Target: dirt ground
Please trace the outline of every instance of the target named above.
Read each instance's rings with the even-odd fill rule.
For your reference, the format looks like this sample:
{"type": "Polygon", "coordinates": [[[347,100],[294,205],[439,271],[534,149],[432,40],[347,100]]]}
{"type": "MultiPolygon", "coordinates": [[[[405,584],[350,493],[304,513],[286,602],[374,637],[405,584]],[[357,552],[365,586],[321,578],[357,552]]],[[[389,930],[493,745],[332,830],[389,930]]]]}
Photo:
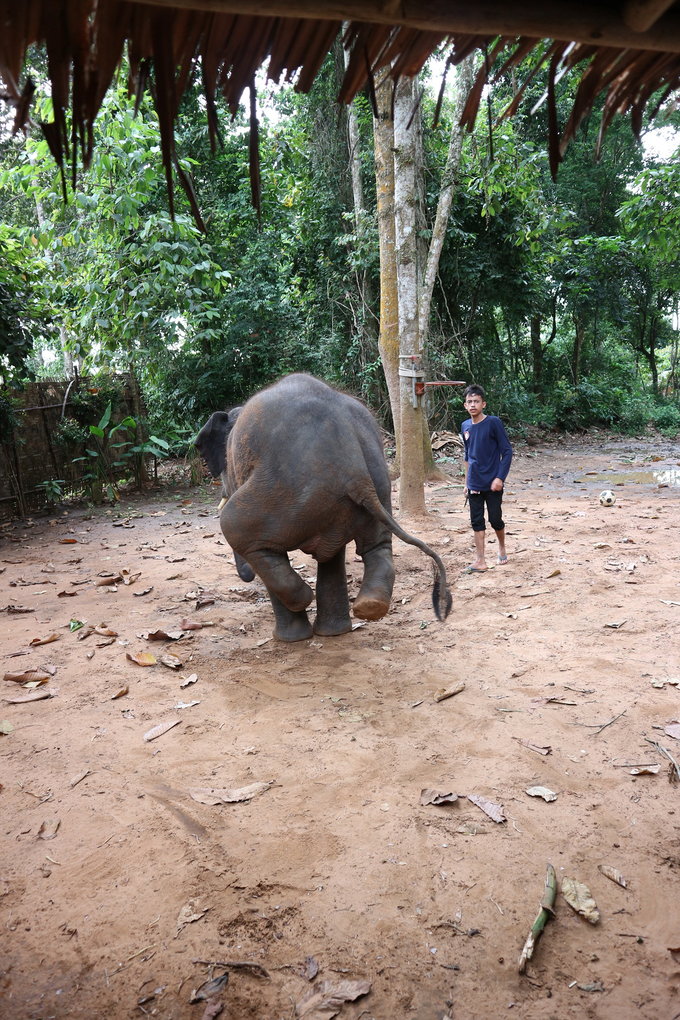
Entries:
{"type": "MultiPolygon", "coordinates": [[[[0,901],[3,952],[0,967],[0,1013],[5,1020],[45,1018],[209,1018],[264,1019],[484,1020],[512,1013],[526,1020],[630,1017],[663,1020],[680,1017],[680,783],[671,784],[663,746],[679,762],[680,678],[680,474],[678,445],[658,440],[591,436],[517,449],[504,501],[510,563],[481,575],[464,574],[473,547],[457,466],[449,483],[428,487],[428,519],[400,522],[438,549],[447,565],[454,606],[445,625],[432,616],[430,559],[395,539],[396,586],[391,614],[341,637],[284,645],[270,638],[274,619],[260,586],[241,583],[215,517],[219,489],[178,484],[112,509],[78,509],[4,527],[0,546],[1,718],[14,728],[0,739],[0,901]],[[596,925],[575,913],[562,895],[523,977],[517,960],[543,896],[548,861],[558,874],[587,884],[602,916],[596,925]],[[6,675],[31,669],[44,670],[48,700],[13,704],[30,692],[6,675]],[[182,664],[139,666],[127,655],[173,656],[182,664]],[[458,795],[456,802],[420,804],[423,789],[458,795]],[[503,811],[496,822],[468,796],[482,797],[503,811]],[[525,791],[536,785],[558,794],[550,803],[525,791]],[[436,692],[461,682],[463,691],[438,702],[436,692]],[[599,870],[604,864],[625,877],[625,889],[599,870]],[[604,487],[617,494],[611,509],[597,502],[604,487]],[[172,636],[165,641],[143,637],[159,628],[172,636]],[[175,725],[149,741],[159,723],[175,725]],[[193,992],[214,995],[191,1004],[193,992]]],[[[362,565],[348,548],[348,571],[355,594],[362,565]]],[[[292,554],[307,578],[315,576],[310,559],[292,554]]]]}

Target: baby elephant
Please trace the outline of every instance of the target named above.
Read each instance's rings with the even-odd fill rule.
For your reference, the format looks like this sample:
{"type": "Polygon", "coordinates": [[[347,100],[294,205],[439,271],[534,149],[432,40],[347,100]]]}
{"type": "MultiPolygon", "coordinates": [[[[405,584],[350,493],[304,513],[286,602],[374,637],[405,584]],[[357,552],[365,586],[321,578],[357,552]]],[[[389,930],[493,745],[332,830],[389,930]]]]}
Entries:
{"type": "Polygon", "coordinates": [[[214,477],[221,476],[226,500],[220,519],[223,534],[234,551],[239,577],[248,582],[257,574],[268,589],[276,621],[274,637],[291,642],[317,635],[339,635],[352,630],[346,578],[345,547],[352,539],[364,564],[363,582],[353,605],[354,617],[377,621],[388,613],[393,587],[392,534],[428,553],[437,566],[432,595],[436,618],[444,620],[452,607],[444,565],[439,555],[420,540],[406,533],[391,516],[391,488],[378,426],[365,405],[311,376],[293,373],[253,396],[243,407],[213,414],[200,432],[195,443],[214,477]],[[313,631],[306,612],[315,594],[290,565],[288,553],[296,548],[318,560],[316,588],[317,611],[313,631]]]}

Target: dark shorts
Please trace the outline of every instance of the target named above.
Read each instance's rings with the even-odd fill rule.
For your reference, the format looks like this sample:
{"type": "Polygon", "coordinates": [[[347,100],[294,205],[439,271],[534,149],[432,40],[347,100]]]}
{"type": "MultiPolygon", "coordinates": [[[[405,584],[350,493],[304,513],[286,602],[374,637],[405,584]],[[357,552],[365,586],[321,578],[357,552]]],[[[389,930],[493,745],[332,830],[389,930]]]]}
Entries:
{"type": "Polygon", "coordinates": [[[486,531],[484,508],[486,503],[489,522],[492,528],[497,531],[504,530],[504,524],[501,513],[503,490],[499,491],[487,490],[477,494],[469,492],[469,504],[471,524],[473,531],[486,531]]]}

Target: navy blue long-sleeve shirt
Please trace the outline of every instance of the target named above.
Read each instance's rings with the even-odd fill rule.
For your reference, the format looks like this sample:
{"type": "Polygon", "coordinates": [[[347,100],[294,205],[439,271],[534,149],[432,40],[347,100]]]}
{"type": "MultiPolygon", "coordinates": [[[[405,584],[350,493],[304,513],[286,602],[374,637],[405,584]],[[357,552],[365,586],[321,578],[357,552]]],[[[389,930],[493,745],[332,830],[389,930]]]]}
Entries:
{"type": "Polygon", "coordinates": [[[492,481],[497,478],[505,481],[509,472],[512,460],[512,448],[501,420],[494,415],[486,415],[483,420],[474,425],[470,418],[464,422],[461,428],[464,443],[465,457],[468,467],[466,482],[466,488],[477,491],[490,491],[492,481]]]}

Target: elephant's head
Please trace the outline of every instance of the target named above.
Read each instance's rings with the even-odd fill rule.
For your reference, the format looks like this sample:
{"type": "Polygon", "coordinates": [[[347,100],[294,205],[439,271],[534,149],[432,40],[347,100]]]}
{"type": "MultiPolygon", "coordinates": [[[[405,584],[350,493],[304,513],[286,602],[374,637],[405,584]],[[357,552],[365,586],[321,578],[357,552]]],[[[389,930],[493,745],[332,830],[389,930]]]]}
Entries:
{"type": "Polygon", "coordinates": [[[195,445],[204,459],[213,477],[219,477],[226,468],[226,447],[228,437],[242,408],[237,407],[228,412],[220,411],[213,413],[198,434],[195,445]]]}

